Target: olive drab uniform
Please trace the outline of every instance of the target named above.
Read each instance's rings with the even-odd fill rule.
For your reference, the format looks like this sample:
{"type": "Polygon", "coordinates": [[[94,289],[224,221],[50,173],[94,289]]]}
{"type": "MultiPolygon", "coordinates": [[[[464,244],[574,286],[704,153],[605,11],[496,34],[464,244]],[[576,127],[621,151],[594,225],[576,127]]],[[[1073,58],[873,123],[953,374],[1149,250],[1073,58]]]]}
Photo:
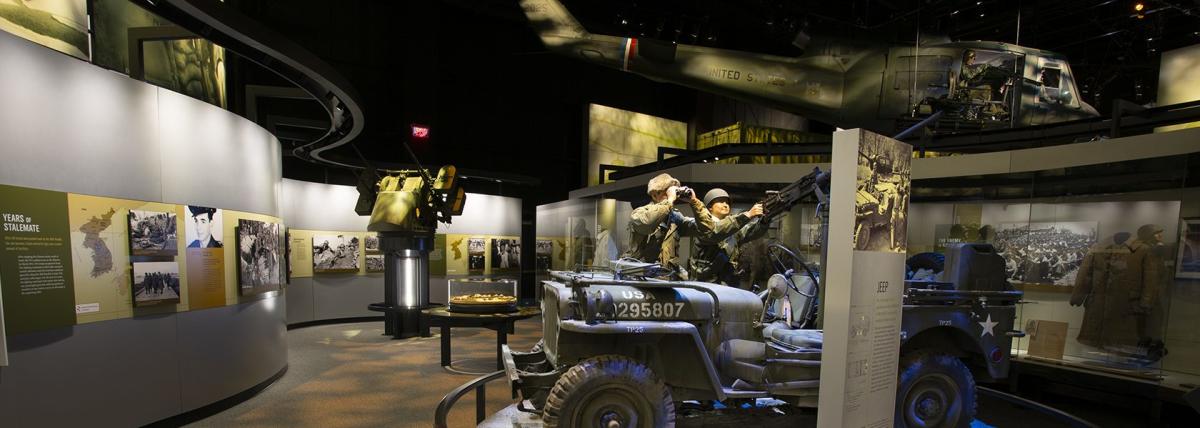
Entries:
{"type": "Polygon", "coordinates": [[[689,202],[696,217],[690,218],[684,216],[665,201],[645,205],[636,209],[631,213],[628,228],[630,234],[629,249],[623,256],[646,262],[656,262],[667,268],[680,272],[683,267],[676,258],[679,236],[700,236],[711,233],[714,225],[714,219],[698,198],[691,198],[689,202]]]}
{"type": "Polygon", "coordinates": [[[711,233],[700,236],[692,239],[691,257],[688,264],[689,279],[697,281],[714,282],[739,287],[737,259],[740,248],[744,243],[763,237],[768,229],[767,225],[751,219],[743,213],[716,221],[711,233]]]}
{"type": "Polygon", "coordinates": [[[1130,243],[1118,244],[1108,243],[1089,254],[1080,266],[1071,303],[1075,305],[1082,304],[1086,309],[1077,341],[1087,345],[1106,348],[1137,346],[1151,335],[1153,328],[1147,328],[1147,314],[1154,309],[1160,292],[1163,287],[1162,271],[1165,265],[1148,242],[1131,239],[1130,243]]]}

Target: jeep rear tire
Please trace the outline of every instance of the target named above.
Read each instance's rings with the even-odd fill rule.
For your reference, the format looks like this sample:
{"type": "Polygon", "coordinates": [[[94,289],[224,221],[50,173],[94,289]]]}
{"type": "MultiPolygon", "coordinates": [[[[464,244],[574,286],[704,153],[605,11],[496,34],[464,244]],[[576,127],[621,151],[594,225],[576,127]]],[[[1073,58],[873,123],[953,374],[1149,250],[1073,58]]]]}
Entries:
{"type": "Polygon", "coordinates": [[[561,376],[550,391],[543,413],[543,421],[546,428],[585,428],[597,427],[646,428],[673,427],[675,422],[675,411],[670,391],[659,377],[643,364],[628,357],[613,355],[604,355],[585,360],[572,367],[561,376]]]}
{"type": "Polygon", "coordinates": [[[936,351],[919,351],[903,357],[899,377],[894,426],[901,428],[950,428],[969,427],[974,418],[976,407],[976,395],[974,379],[970,371],[961,360],[954,356],[936,351]]]}

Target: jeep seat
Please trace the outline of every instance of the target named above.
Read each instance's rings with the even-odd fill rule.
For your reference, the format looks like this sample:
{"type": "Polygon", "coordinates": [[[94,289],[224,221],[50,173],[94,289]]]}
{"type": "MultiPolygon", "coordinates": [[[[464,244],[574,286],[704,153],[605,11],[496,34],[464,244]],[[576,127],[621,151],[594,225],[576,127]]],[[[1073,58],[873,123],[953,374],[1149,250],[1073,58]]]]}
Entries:
{"type": "Polygon", "coordinates": [[[821,349],[823,341],[823,331],[812,329],[799,329],[793,328],[782,321],[776,321],[766,326],[763,332],[763,336],[788,345],[806,349],[821,349]]]}

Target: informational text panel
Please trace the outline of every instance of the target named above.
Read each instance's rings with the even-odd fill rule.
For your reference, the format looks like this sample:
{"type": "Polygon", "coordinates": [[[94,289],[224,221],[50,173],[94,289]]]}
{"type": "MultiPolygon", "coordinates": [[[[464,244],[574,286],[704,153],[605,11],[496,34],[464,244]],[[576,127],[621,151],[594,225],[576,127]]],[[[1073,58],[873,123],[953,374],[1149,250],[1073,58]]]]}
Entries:
{"type": "Polygon", "coordinates": [[[910,145],[865,131],[856,129],[835,132],[833,142],[829,222],[829,236],[824,305],[824,335],[818,420],[818,427],[884,428],[893,426],[899,354],[902,299],[907,241],[906,237],[912,149],[910,145]]]}

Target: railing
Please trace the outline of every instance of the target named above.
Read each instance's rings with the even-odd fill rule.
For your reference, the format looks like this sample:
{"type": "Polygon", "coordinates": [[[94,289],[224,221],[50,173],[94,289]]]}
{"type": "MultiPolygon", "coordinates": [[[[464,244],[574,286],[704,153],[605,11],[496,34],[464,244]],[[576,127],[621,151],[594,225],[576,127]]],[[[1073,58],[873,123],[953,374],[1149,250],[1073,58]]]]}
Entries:
{"type": "Polygon", "coordinates": [[[476,424],[482,422],[486,417],[486,384],[491,381],[501,378],[505,375],[505,370],[500,370],[475,379],[460,386],[450,392],[439,402],[435,415],[434,428],[448,428],[447,421],[448,414],[456,402],[466,394],[472,390],[476,390],[476,424]]]}
{"type": "Polygon", "coordinates": [[[1100,427],[1088,421],[1071,414],[1037,402],[982,386],[977,386],[976,389],[978,393],[991,396],[1008,402],[1017,406],[1034,410],[1052,418],[1057,422],[1061,423],[1065,426],[1073,428],[1098,428],[1100,427]]]}

